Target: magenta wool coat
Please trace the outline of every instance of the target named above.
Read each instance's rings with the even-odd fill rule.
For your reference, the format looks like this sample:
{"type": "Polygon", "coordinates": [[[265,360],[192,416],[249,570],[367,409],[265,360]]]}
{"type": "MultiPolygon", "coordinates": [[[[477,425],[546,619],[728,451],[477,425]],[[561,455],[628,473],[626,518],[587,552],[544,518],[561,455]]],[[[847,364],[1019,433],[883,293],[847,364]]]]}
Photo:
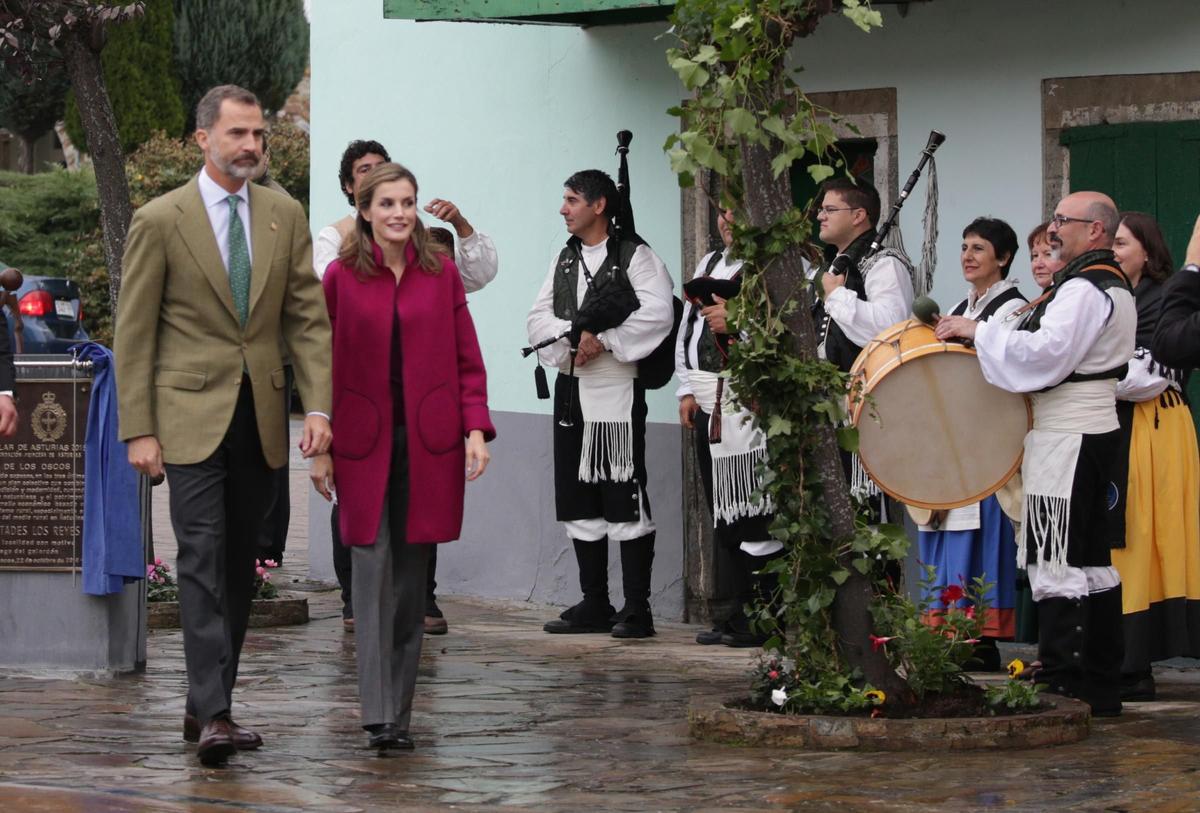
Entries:
{"type": "Polygon", "coordinates": [[[496,434],[487,408],[486,374],[461,278],[452,260],[441,254],[442,272],[433,275],[416,266],[415,250],[409,243],[406,270],[397,286],[376,245],[377,275],[362,279],[339,261],[332,262],[322,280],[333,331],[333,458],[342,542],[347,545],[373,545],[380,525],[391,461],[393,401],[389,379],[393,305],[397,310],[400,324],[405,418],[408,440],[410,494],[406,530],[408,543],[434,543],[456,540],[461,532],[465,483],[465,436],[478,428],[489,442],[496,434]]]}

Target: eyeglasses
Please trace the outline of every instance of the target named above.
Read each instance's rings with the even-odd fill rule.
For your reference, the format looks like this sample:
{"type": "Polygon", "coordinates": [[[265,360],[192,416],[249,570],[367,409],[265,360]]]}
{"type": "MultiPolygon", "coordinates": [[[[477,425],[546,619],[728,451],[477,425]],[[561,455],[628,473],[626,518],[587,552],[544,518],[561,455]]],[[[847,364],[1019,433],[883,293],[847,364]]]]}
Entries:
{"type": "Polygon", "coordinates": [[[818,207],[817,214],[823,213],[828,216],[840,211],[851,211],[864,207],[841,207],[826,206],[822,207],[818,207]]]}
{"type": "Polygon", "coordinates": [[[1092,219],[1080,218],[1072,217],[1059,214],[1055,214],[1050,220],[1051,223],[1060,228],[1070,222],[1085,223],[1097,222],[1092,219]]]}

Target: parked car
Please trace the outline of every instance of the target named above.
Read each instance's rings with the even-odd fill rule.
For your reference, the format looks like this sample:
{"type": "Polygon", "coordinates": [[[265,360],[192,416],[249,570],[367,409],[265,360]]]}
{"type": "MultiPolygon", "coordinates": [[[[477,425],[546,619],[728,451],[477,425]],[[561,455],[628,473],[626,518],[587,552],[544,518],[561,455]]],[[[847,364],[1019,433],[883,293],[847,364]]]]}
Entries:
{"type": "MultiPolygon", "coordinates": [[[[74,281],[65,278],[41,276],[25,276],[23,283],[15,292],[20,317],[24,327],[22,353],[28,354],[66,353],[69,347],[89,339],[82,326],[83,313],[78,286],[74,281]]],[[[10,342],[15,353],[19,351],[14,335],[15,319],[6,312],[10,342]]],[[[0,269],[8,267],[0,262],[0,269]]]]}

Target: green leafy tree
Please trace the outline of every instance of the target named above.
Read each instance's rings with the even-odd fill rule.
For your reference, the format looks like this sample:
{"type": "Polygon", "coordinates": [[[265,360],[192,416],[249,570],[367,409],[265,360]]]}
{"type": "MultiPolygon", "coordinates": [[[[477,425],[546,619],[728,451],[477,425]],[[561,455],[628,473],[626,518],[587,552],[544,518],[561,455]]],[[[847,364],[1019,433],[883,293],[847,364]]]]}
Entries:
{"type": "MultiPolygon", "coordinates": [[[[144,16],[113,30],[101,59],[105,80],[117,122],[121,146],[127,154],[133,152],[157,130],[176,136],[182,135],[186,116],[173,66],[173,29],[174,13],[172,0],[146,0],[144,16]]],[[[87,151],[87,140],[73,93],[67,100],[66,126],[68,134],[81,150],[87,151]]]]}
{"type": "Polygon", "coordinates": [[[194,108],[207,89],[223,84],[236,84],[256,93],[267,112],[280,110],[303,76],[308,61],[309,27],[303,8],[303,0],[175,0],[175,59],[190,130],[194,125],[194,108]]]}
{"type": "Polygon", "coordinates": [[[731,311],[735,326],[749,336],[736,344],[729,366],[739,394],[754,405],[767,430],[770,461],[766,487],[777,509],[771,533],[786,544],[789,554],[768,566],[782,574],[781,614],[760,607],[756,621],[770,629],[787,631],[768,642],[768,648],[783,650],[796,665],[794,680],[816,689],[812,696],[843,698],[848,687],[868,685],[882,691],[889,704],[910,705],[916,696],[883,649],[872,647],[871,640],[889,635],[878,606],[890,600],[882,563],[903,556],[908,544],[899,528],[872,529],[857,515],[841,464],[839,447],[855,448],[855,430],[841,429],[848,378],[816,355],[817,341],[803,261],[812,226],[804,213],[793,206],[788,169],[808,153],[817,159],[809,171],[817,183],[836,173],[826,157],[835,140],[833,130],[793,80],[787,57],[796,41],[813,33],[823,18],[840,11],[866,31],[882,23],[878,13],[859,0],[679,0],[672,20],[680,44],[668,52],[669,63],[693,97],[670,112],[682,118],[681,131],[664,145],[683,186],[712,175],[719,178],[720,194],[713,202],[735,210],[734,254],[747,261],[742,290],[731,311]]]}
{"type": "Polygon", "coordinates": [[[119,143],[116,122],[103,77],[101,55],[111,29],[139,17],[145,9],[142,0],[126,2],[100,2],[96,0],[0,0],[0,64],[10,72],[28,81],[36,81],[56,62],[64,66],[77,101],[92,156],[100,205],[103,251],[107,270],[111,305],[115,308],[121,280],[121,263],[132,210],[124,168],[124,153],[119,143]]]}
{"type": "Polygon", "coordinates": [[[21,140],[22,150],[19,165],[21,172],[34,173],[33,152],[35,142],[52,129],[57,121],[62,118],[67,94],[70,86],[65,72],[59,65],[47,70],[44,75],[31,82],[10,73],[0,73],[0,126],[15,134],[21,140]]]}

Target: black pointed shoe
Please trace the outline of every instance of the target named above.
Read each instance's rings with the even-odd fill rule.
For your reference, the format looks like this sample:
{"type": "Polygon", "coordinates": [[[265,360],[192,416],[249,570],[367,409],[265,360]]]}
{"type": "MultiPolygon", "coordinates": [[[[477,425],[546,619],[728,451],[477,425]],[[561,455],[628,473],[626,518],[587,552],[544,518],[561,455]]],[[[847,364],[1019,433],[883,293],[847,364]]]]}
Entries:
{"type": "Polygon", "coordinates": [[[614,611],[611,604],[601,606],[592,604],[585,600],[563,612],[559,618],[545,623],[542,628],[546,633],[557,634],[608,634],[613,630],[614,624],[612,617],[614,611]]]}
{"type": "Polygon", "coordinates": [[[651,637],[656,634],[649,606],[643,608],[633,609],[625,608],[614,616],[615,623],[611,630],[612,637],[624,639],[639,639],[651,637]]]}

